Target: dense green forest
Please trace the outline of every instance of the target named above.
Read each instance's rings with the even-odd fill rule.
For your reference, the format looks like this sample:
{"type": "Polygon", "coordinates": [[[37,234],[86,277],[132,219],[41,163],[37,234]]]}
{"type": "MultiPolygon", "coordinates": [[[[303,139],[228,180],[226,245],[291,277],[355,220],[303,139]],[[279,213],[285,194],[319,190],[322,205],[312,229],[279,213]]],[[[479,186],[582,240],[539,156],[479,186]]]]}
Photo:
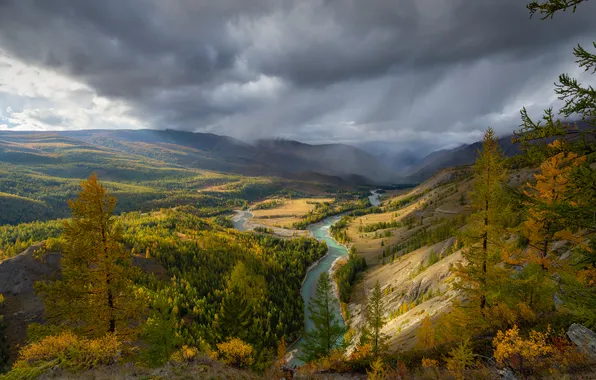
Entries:
{"type": "MultiPolygon", "coordinates": [[[[139,292],[143,295],[151,321],[160,320],[160,329],[147,328],[146,339],[149,344],[160,345],[161,340],[176,337],[175,343],[168,348],[150,346],[148,358],[153,364],[165,362],[175,350],[183,346],[200,347],[213,347],[229,338],[239,338],[254,349],[252,367],[258,370],[274,358],[277,345],[282,338],[291,341],[296,340],[303,330],[304,304],[300,292],[300,285],[308,267],[327,252],[326,245],[310,238],[282,239],[256,233],[242,233],[221,226],[215,218],[204,218],[200,208],[193,206],[182,206],[177,208],[145,213],[139,212],[125,213],[116,218],[124,249],[135,255],[157,261],[166,271],[168,280],[146,273],[136,280],[139,292]],[[163,323],[170,323],[169,329],[163,329],[163,323]]],[[[46,242],[45,250],[61,250],[66,243],[64,221],[49,221],[3,227],[3,241],[11,242],[23,237],[27,243],[53,237],[46,242]]],[[[5,244],[10,247],[5,253],[15,253],[25,247],[5,244]]]]}
{"type": "MultiPolygon", "coordinates": [[[[202,208],[211,207],[221,213],[228,212],[232,209],[246,207],[248,202],[262,199],[273,194],[296,196],[303,194],[301,187],[314,187],[324,190],[337,191],[333,186],[273,177],[255,177],[201,170],[167,163],[143,156],[130,155],[94,148],[90,145],[84,148],[65,146],[66,142],[51,139],[42,143],[45,155],[36,155],[36,160],[11,157],[0,158],[0,210],[0,225],[68,217],[69,213],[66,201],[77,195],[80,179],[96,172],[113,195],[118,197],[117,213],[128,211],[145,211],[187,204],[200,204],[202,208]]],[[[0,145],[0,153],[5,152],[4,148],[0,145]]]]}
{"type": "MultiPolygon", "coordinates": [[[[126,180],[106,181],[105,185],[119,200],[116,212],[135,211],[146,211],[186,204],[200,204],[202,208],[210,207],[220,213],[228,212],[235,208],[246,207],[247,203],[277,193],[283,193],[288,181],[279,179],[236,176],[188,169],[181,169],[173,175],[167,172],[159,179],[137,180],[133,177],[126,180]],[[214,190],[211,186],[224,186],[214,190]]],[[[5,175],[0,175],[0,206],[3,211],[0,217],[0,224],[18,224],[24,222],[68,217],[67,200],[74,197],[78,190],[79,177],[67,170],[61,173],[46,174],[47,168],[27,166],[8,167],[0,162],[0,174],[6,166],[5,175]]],[[[90,168],[80,172],[89,173],[90,168]]]]}
{"type": "Polygon", "coordinates": [[[259,356],[257,365],[266,362],[272,355],[282,337],[289,341],[297,339],[303,327],[303,303],[300,293],[300,284],[309,266],[325,254],[326,246],[312,239],[306,238],[287,240],[257,234],[243,233],[226,230],[186,212],[175,210],[169,210],[156,215],[127,214],[123,219],[123,241],[138,252],[147,252],[164,266],[172,280],[166,285],[154,279],[148,279],[147,288],[154,292],[154,297],[167,299],[172,312],[185,323],[178,328],[184,344],[197,346],[201,338],[212,345],[228,338],[227,330],[240,325],[246,326],[246,330],[234,336],[254,346],[259,356]],[[239,300],[232,290],[237,287],[243,295],[239,300]],[[237,307],[246,308],[246,313],[238,312],[237,307]],[[241,271],[235,278],[231,279],[234,271],[241,271]],[[248,302],[240,306],[234,303],[248,302]]]}
{"type": "Polygon", "coordinates": [[[359,278],[360,273],[367,269],[366,259],[357,256],[357,252],[353,246],[350,250],[347,262],[337,269],[334,274],[334,278],[338,285],[339,297],[341,302],[345,303],[349,302],[351,294],[352,287],[359,278]]]}

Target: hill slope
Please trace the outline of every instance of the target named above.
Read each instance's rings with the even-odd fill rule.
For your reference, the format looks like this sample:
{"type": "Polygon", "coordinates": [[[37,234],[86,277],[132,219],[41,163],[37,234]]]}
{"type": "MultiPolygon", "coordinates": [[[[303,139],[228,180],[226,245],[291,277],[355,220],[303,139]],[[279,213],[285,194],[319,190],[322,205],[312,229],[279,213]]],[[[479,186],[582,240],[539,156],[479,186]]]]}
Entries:
{"type": "MultiPolygon", "coordinates": [[[[387,315],[387,322],[382,332],[389,337],[388,342],[391,351],[412,349],[416,343],[418,329],[423,318],[428,314],[433,319],[450,309],[452,299],[458,295],[449,284],[453,277],[452,266],[462,260],[461,248],[455,237],[456,231],[467,224],[466,218],[472,211],[468,203],[468,196],[472,183],[470,167],[443,169],[415,188],[395,196],[385,196],[381,205],[385,212],[360,216],[350,220],[346,229],[347,236],[359,255],[367,259],[369,270],[364,273],[362,280],[355,284],[347,308],[351,327],[356,331],[360,330],[364,322],[364,310],[369,296],[377,281],[381,284],[387,315]]],[[[510,186],[517,187],[528,180],[534,171],[530,169],[511,171],[508,182],[510,186]]]]}
{"type": "Polygon", "coordinates": [[[360,149],[340,144],[311,145],[289,140],[262,140],[249,144],[229,137],[206,133],[197,133],[168,130],[84,130],[82,131],[48,132],[0,132],[0,161],[6,162],[34,164],[72,162],[77,158],[76,153],[82,151],[100,156],[107,155],[117,155],[138,160],[142,158],[161,162],[176,167],[195,168],[230,173],[255,176],[278,176],[290,178],[321,180],[322,175],[327,182],[343,181],[354,184],[380,184],[393,182],[394,175],[372,156],[360,149]]]}
{"type": "MultiPolygon", "coordinates": [[[[452,149],[441,150],[433,152],[424,158],[419,163],[412,165],[404,175],[407,182],[420,182],[429,178],[441,169],[464,165],[468,165],[474,163],[482,146],[482,142],[478,142],[462,146],[452,149]]],[[[519,144],[511,143],[512,136],[507,136],[498,140],[498,144],[506,157],[514,156],[521,152],[519,144]]]]}

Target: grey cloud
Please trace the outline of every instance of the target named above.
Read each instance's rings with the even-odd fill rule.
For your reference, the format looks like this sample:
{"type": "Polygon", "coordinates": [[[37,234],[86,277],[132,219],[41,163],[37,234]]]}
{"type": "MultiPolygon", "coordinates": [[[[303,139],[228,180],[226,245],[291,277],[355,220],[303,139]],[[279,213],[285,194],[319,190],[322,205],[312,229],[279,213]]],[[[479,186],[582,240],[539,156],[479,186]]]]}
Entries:
{"type": "Polygon", "coordinates": [[[426,151],[431,146],[420,142],[435,132],[439,144],[458,144],[493,122],[502,134],[516,126],[515,114],[508,111],[525,101],[537,109],[550,104],[551,98],[536,99],[537,89],[549,91],[558,73],[573,67],[572,45],[595,32],[596,3],[583,3],[576,14],[565,13],[550,21],[529,20],[524,0],[409,0],[405,1],[375,0],[236,0],[200,1],[118,0],[90,1],[62,0],[0,0],[0,48],[31,64],[47,67],[87,84],[101,96],[121,100],[131,106],[130,114],[154,127],[202,130],[248,138],[283,136],[318,142],[334,141],[353,142],[394,139],[397,147],[404,139],[426,151]]]}

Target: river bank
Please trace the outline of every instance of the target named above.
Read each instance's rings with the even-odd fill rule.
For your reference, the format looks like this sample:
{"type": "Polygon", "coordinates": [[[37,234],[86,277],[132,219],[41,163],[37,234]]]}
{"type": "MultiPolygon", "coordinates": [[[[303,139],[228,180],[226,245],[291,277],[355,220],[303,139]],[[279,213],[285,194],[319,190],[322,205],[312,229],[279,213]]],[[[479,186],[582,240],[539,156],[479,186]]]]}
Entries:
{"type": "MultiPolygon", "coordinates": [[[[308,307],[310,299],[314,296],[318,279],[323,272],[328,272],[331,278],[335,296],[334,309],[334,313],[341,324],[345,326],[347,322],[342,312],[339,297],[339,290],[338,285],[334,278],[335,271],[341,266],[342,260],[348,258],[349,247],[336,241],[331,235],[329,230],[332,225],[339,221],[343,214],[328,217],[317,223],[309,225],[306,231],[299,231],[327,244],[328,249],[326,254],[309,267],[302,282],[301,289],[301,294],[304,301],[304,313],[305,317],[304,326],[304,331],[309,331],[314,328],[314,324],[310,318],[310,314],[308,307]]],[[[246,211],[236,211],[236,215],[232,218],[235,228],[241,231],[251,230],[260,225],[250,220],[251,216],[250,212],[246,211]]],[[[299,366],[305,363],[298,359],[303,342],[302,337],[290,345],[287,350],[286,360],[290,366],[299,366]]],[[[378,206],[381,202],[381,194],[377,193],[376,190],[370,190],[371,194],[368,199],[373,206],[378,206]]],[[[296,230],[287,230],[279,228],[274,230],[275,234],[286,237],[301,236],[296,234],[296,230]]]]}
{"type": "MultiPolygon", "coordinates": [[[[329,233],[330,226],[337,222],[341,216],[337,215],[326,218],[322,221],[309,226],[308,229],[314,238],[327,244],[328,250],[326,254],[314,264],[309,269],[302,284],[301,293],[304,303],[305,325],[304,331],[309,331],[314,328],[314,324],[310,318],[310,313],[308,309],[308,304],[310,300],[314,295],[316,290],[316,284],[322,272],[328,272],[333,277],[332,267],[338,258],[346,257],[348,253],[346,248],[335,241],[329,233]]],[[[287,360],[289,364],[298,366],[304,364],[298,358],[303,340],[301,337],[288,348],[288,353],[287,360]]],[[[339,300],[337,297],[334,307],[334,312],[341,324],[346,324],[340,310],[339,300]]]]}

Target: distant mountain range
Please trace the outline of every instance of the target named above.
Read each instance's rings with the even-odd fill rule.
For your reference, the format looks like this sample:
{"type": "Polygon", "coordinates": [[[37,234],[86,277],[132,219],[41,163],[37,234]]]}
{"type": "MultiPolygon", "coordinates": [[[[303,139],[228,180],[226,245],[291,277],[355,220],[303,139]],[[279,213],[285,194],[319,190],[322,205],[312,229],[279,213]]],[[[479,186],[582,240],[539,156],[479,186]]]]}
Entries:
{"type": "MultiPolygon", "coordinates": [[[[438,150],[417,161],[410,158],[406,159],[405,169],[398,171],[399,182],[408,183],[419,183],[429,178],[439,170],[450,167],[456,166],[473,164],[478,156],[478,152],[482,147],[482,141],[471,144],[465,144],[453,149],[438,150]]],[[[513,135],[509,135],[498,139],[499,147],[506,157],[514,156],[521,153],[521,145],[512,143],[513,135]]],[[[591,128],[588,124],[582,121],[569,121],[568,123],[574,125],[579,131],[591,128]]],[[[577,139],[581,135],[570,135],[566,137],[571,140],[577,139]]],[[[542,139],[542,143],[548,143],[553,142],[554,138],[542,139]]],[[[395,166],[390,166],[396,170],[395,166]]],[[[393,165],[397,163],[393,161],[393,165]]]]}
{"type": "MultiPolygon", "coordinates": [[[[342,144],[323,144],[313,145],[285,139],[266,139],[248,143],[230,137],[207,133],[199,133],[170,130],[83,130],[79,131],[37,132],[16,132],[0,131],[0,161],[11,161],[41,163],[51,160],[55,163],[59,156],[52,153],[60,150],[60,141],[74,142],[90,152],[106,151],[158,160],[172,165],[254,176],[273,176],[326,183],[366,185],[414,184],[422,182],[441,169],[474,163],[482,146],[481,142],[462,145],[453,149],[437,150],[424,157],[413,151],[392,152],[386,149],[380,150],[364,143],[358,147],[342,144]],[[45,141],[52,141],[48,148],[44,148],[45,141]]],[[[520,153],[520,145],[512,143],[511,135],[499,139],[499,146],[506,156],[513,156],[520,153]]],[[[72,155],[66,155],[61,159],[73,160],[72,155]]]]}
{"type": "MultiPolygon", "coordinates": [[[[401,174],[401,181],[415,183],[421,182],[429,178],[438,171],[445,168],[456,166],[473,164],[478,156],[478,152],[482,147],[481,141],[475,143],[462,145],[453,149],[440,150],[433,152],[419,161],[409,166],[407,170],[401,174]]],[[[519,144],[512,143],[512,135],[498,139],[498,144],[505,156],[509,157],[521,153],[519,144]]]]}
{"type": "Polygon", "coordinates": [[[343,182],[355,184],[386,184],[394,182],[398,178],[381,161],[363,150],[348,145],[338,144],[311,145],[290,140],[259,140],[251,144],[240,141],[230,137],[206,133],[198,133],[169,130],[83,130],[79,131],[38,132],[0,132],[0,161],[34,162],[39,163],[49,160],[54,162],[58,158],[54,153],[60,150],[60,139],[66,139],[69,144],[76,143],[79,148],[83,146],[89,151],[96,150],[96,154],[108,151],[155,159],[172,164],[209,170],[255,176],[276,176],[326,182],[343,182]],[[43,141],[52,141],[51,145],[44,145],[43,141]]]}

